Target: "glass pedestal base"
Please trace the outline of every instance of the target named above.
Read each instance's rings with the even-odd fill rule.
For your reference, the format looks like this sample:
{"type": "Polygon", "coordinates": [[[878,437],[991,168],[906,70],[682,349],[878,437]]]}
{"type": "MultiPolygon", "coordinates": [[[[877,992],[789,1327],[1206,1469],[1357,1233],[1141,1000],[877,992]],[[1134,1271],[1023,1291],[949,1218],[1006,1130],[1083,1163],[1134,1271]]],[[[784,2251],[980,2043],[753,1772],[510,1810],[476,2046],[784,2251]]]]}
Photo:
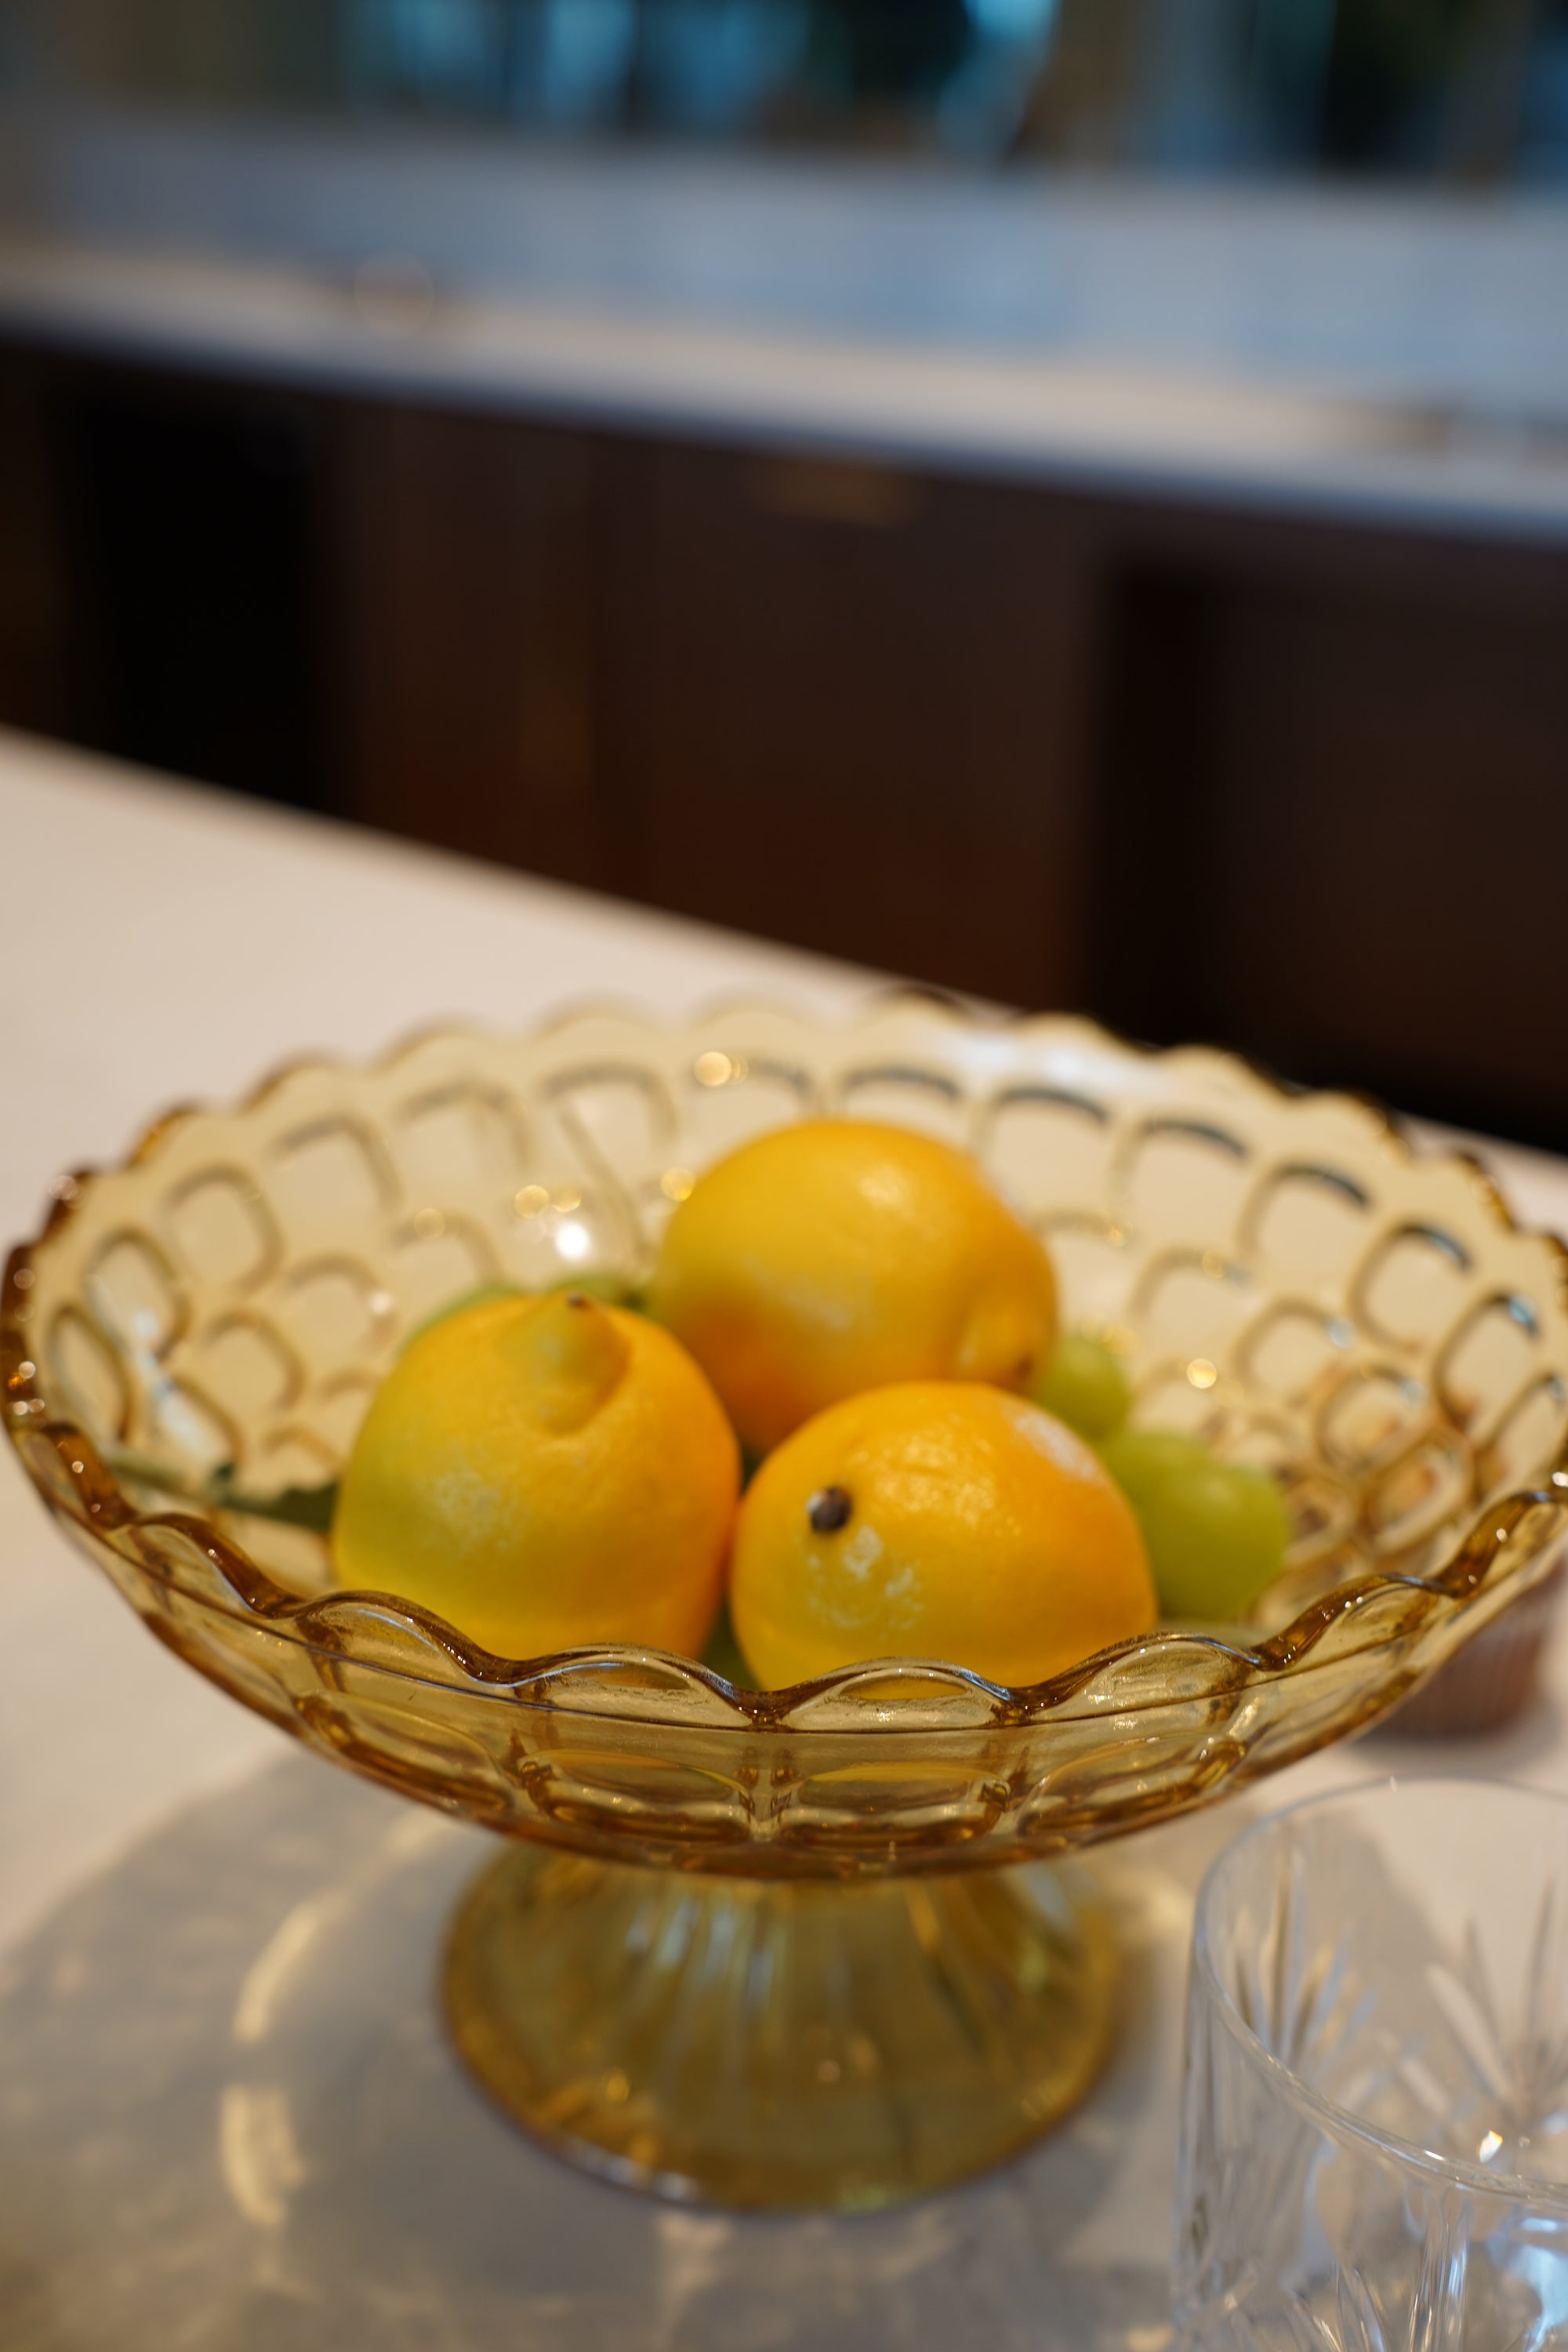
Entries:
{"type": "Polygon", "coordinates": [[[748,2209],[845,2210],[882,2206],[944,2188],[1008,2157],[1045,2132],[1085,2096],[1112,2045],[1117,1969],[1108,1918],[1082,1876],[1068,1866],[841,1885],[700,1878],[517,1847],[489,1866],[471,1887],[453,1923],[444,1976],[447,2014],[458,2049],[482,2084],[516,2120],[569,2160],[625,2185],[680,2200],[748,2209]]]}

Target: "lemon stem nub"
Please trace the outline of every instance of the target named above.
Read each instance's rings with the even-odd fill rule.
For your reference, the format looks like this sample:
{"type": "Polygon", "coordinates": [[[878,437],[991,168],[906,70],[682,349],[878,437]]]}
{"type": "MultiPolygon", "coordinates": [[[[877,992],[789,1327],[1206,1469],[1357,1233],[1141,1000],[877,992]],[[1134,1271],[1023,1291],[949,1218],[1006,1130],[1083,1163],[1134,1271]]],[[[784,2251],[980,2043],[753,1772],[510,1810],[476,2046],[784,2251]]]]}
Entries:
{"type": "Polygon", "coordinates": [[[528,1407],[532,1418],[547,1428],[562,1433],[583,1426],[605,1405],[621,1380],[628,1361],[629,1347],[611,1311],[582,1292],[547,1295],[518,1320],[513,1345],[515,1358],[525,1372],[528,1407]]]}
{"type": "Polygon", "coordinates": [[[824,1487],[812,1496],[807,1507],[809,1521],[815,1532],[823,1535],[837,1532],[847,1525],[852,1514],[853,1504],[851,1496],[844,1486],[834,1485],[824,1487]]]}

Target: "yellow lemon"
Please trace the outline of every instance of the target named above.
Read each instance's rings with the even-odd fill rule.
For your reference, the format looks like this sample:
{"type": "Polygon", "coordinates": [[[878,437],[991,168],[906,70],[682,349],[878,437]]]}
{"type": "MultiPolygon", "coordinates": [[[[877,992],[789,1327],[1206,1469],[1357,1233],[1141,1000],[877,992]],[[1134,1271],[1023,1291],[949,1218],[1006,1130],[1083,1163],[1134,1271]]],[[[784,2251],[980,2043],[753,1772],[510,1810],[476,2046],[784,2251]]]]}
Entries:
{"type": "Polygon", "coordinates": [[[1131,1509],[1085,1442],[1031,1402],[981,1385],[920,1381],[869,1391],[836,1406],[803,1427],[762,1465],[743,1498],[737,1524],[731,1577],[731,1620],[745,1656],[765,1687],[780,1687],[868,1658],[902,1655],[948,1661],[1009,1686],[1037,1682],[1155,1623],[1156,1600],[1142,1538],[1131,1509]]]}
{"type": "Polygon", "coordinates": [[[626,1643],[697,1654],[716,1615],[740,1479],[737,1443],[707,1380],[675,1339],[643,1318],[573,1292],[481,1303],[427,1328],[409,1347],[374,1397],[342,1480],[331,1538],[339,1584],[387,1591],[423,1604],[495,1654],[515,1659],[587,1643],[626,1643]]]}
{"type": "Polygon", "coordinates": [[[706,1171],[669,1220],[651,1287],[651,1309],[703,1365],[748,1448],[764,1454],[816,1412],[860,1391],[906,1380],[959,1379],[1023,1388],[1050,1352],[1057,1327],[1054,1274],[1043,1245],[992,1190],[971,1157],[939,1141],[889,1124],[821,1119],[778,1129],[747,1144],[706,1171]]]}

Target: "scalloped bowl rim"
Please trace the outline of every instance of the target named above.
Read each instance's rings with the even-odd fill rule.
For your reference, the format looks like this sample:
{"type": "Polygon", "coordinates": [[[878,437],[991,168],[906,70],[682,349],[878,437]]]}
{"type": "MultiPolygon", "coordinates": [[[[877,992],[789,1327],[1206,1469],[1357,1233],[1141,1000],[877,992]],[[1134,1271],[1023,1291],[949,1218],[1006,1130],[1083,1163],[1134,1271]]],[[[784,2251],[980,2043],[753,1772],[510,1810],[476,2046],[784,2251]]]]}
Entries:
{"type": "MultiPolygon", "coordinates": [[[[234,1608],[143,1563],[143,1571],[177,1586],[183,1605],[257,1625],[314,1654],[343,1658],[342,1643],[314,1640],[300,1621],[348,1606],[369,1607],[460,1669],[459,1680],[361,1655],[357,1662],[396,1681],[654,1727],[779,1733],[800,1738],[905,1731],[973,1738],[976,1724],[924,1722],[917,1702],[900,1700],[897,1720],[801,1724],[789,1720],[799,1708],[839,1696],[852,1701],[856,1685],[919,1682],[991,1701],[988,1721],[999,1727],[1158,1712],[1225,1689],[1292,1679],[1386,1646],[1380,1636],[1314,1659],[1326,1634],[1385,1591],[1418,1591],[1459,1605],[1482,1589],[1520,1518],[1542,1507],[1568,1524],[1568,1433],[1545,1468],[1542,1485],[1515,1489],[1481,1506],[1440,1567],[1426,1577],[1367,1570],[1321,1596],[1279,1631],[1252,1648],[1211,1633],[1166,1627],[1115,1643],[1033,1685],[1005,1686],[954,1664],[900,1656],[868,1659],[802,1683],[764,1693],[734,1685],[693,1659],[637,1645],[587,1645],[521,1660],[500,1659],[433,1612],[393,1595],[358,1587],[305,1597],[280,1585],[199,1509],[146,1513],[131,1500],[79,1424],[50,1414],[36,1371],[11,1374],[8,1432],[34,1484],[52,1510],[60,1505],[35,1476],[20,1440],[41,1439],[79,1456],[85,1500],[100,1527],[172,1528],[197,1540],[234,1596],[234,1608]],[[552,1687],[572,1675],[624,1676],[657,1671],[688,1690],[693,1684],[733,1710],[728,1722],[648,1707],[595,1707],[552,1687]],[[1149,1654],[1180,1652],[1233,1668],[1194,1689],[1092,1700],[1076,1714],[1070,1703],[1108,1667],[1149,1654]]],[[[1352,1106],[1385,1157],[1459,1168],[1500,1230],[1540,1244],[1553,1256],[1560,1302],[1568,1311],[1568,1245],[1554,1233],[1521,1224],[1482,1163],[1463,1149],[1418,1150],[1386,1108],[1354,1092],[1292,1087],[1230,1049],[1190,1043],[1165,1048],[1142,1045],[1078,1015],[981,1013],[938,990],[907,986],[869,991],[839,1020],[801,1013],[747,993],[708,1000],[679,1021],[613,999],[573,1001],[521,1031],[460,1017],[421,1024],[371,1056],[302,1052],[271,1066],[230,1105],[181,1101],[151,1118],[119,1160],[75,1170],[59,1181],[39,1232],[10,1250],[0,1291],[0,1354],[13,1365],[26,1360],[23,1326],[35,1257],[76,1213],[91,1187],[149,1161],[174,1130],[199,1116],[244,1116],[302,1072],[383,1073],[440,1040],[534,1042],[594,1019],[610,1017],[661,1037],[708,1021],[783,1013],[824,1035],[861,1025],[872,1012],[909,1005],[968,1034],[1070,1029],[1095,1049],[1174,1066],[1197,1059],[1235,1075],[1246,1089],[1283,1100],[1352,1106]]],[[[1544,1549],[1557,1554],[1563,1531],[1544,1549]]]]}

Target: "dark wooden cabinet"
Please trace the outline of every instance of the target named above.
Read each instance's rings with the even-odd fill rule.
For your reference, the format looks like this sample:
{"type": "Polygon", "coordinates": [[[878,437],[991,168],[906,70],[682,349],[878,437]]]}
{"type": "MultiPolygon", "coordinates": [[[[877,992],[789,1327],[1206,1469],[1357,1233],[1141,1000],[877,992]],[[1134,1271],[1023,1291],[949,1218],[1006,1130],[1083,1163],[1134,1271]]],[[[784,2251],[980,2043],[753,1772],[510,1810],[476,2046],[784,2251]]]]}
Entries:
{"type": "Polygon", "coordinates": [[[1415,593],[1394,598],[1348,588],[1215,598],[1211,614],[1212,718],[1200,830],[1213,858],[1203,986],[1215,1008],[1246,1007],[1248,1023],[1284,1065],[1370,1085],[1392,1068],[1415,1099],[1436,1100],[1459,1085],[1479,1118],[1505,1121],[1532,1099],[1568,1134],[1568,978],[1561,937],[1568,861],[1568,628],[1563,604],[1497,586],[1487,602],[1415,593]]]}
{"type": "Polygon", "coordinates": [[[333,415],[334,466],[328,491],[339,784],[345,814],[403,834],[585,885],[605,885],[615,856],[614,827],[596,785],[593,608],[594,452],[580,435],[521,429],[505,422],[356,404],[333,415]]]}
{"type": "Polygon", "coordinates": [[[554,877],[1012,1003],[1084,1007],[1150,1039],[1212,1034],[1302,1078],[1363,1085],[1417,1108],[1568,1145],[1568,984],[1555,929],[1568,854],[1568,551],[1135,502],[790,451],[733,448],[198,381],[14,348],[0,357],[0,718],[554,877]]]}
{"type": "Polygon", "coordinates": [[[1092,643],[1085,585],[1071,539],[1034,496],[785,455],[765,457],[666,447],[623,465],[611,660],[614,758],[634,832],[635,887],[660,905],[1019,1003],[1071,1001],[1084,987],[1084,701],[1092,643]]]}
{"type": "Polygon", "coordinates": [[[1107,630],[1113,654],[1102,741],[1100,959],[1092,992],[1110,1018],[1146,1036],[1218,1036],[1300,1079],[1362,1087],[1459,1121],[1568,1144],[1568,971],[1560,951],[1558,908],[1568,861],[1568,566],[1562,555],[1298,530],[1258,543],[1194,544],[1184,566],[1131,581],[1107,630]]]}
{"type": "Polygon", "coordinates": [[[69,716],[66,676],[69,628],[57,488],[50,449],[47,376],[42,369],[0,357],[0,720],[42,731],[67,732],[69,716]]]}

